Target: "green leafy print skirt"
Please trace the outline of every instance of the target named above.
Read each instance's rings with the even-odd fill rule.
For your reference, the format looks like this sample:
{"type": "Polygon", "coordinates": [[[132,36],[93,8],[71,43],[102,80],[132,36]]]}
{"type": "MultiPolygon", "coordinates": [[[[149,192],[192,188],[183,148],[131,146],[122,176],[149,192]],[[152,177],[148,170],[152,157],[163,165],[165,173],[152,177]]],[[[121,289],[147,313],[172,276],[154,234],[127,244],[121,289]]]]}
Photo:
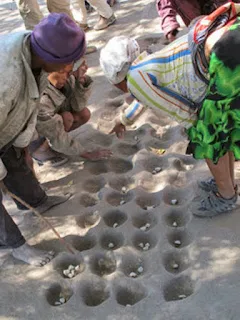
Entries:
{"type": "Polygon", "coordinates": [[[206,96],[199,113],[198,119],[193,127],[188,130],[188,134],[190,142],[188,148],[187,153],[192,153],[195,159],[210,159],[216,164],[221,157],[225,155],[228,151],[232,151],[236,159],[240,159],[240,21],[239,18],[230,26],[228,30],[214,46],[211,53],[209,67],[210,81],[206,96]]]}

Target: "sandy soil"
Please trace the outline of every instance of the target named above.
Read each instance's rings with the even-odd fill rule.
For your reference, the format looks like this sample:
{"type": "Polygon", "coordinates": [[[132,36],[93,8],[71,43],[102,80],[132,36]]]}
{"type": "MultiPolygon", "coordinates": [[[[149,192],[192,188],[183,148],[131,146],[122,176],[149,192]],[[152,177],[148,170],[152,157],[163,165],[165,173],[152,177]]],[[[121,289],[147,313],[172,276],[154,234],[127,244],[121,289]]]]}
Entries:
{"type": "MultiPolygon", "coordinates": [[[[45,320],[57,319],[112,320],[240,320],[239,294],[240,286],[239,252],[240,238],[238,210],[231,214],[208,220],[192,217],[189,207],[195,194],[196,180],[209,175],[205,164],[184,154],[187,142],[180,125],[161,118],[152,110],[148,110],[133,128],[126,133],[124,140],[118,140],[115,136],[106,134],[112,124],[113,115],[120,111],[123,100],[122,93],[108,84],[99,67],[99,52],[87,57],[90,68],[89,73],[94,79],[94,87],[89,103],[92,114],[91,122],[72,134],[91,148],[109,147],[115,153],[112,159],[95,163],[79,161],[76,157],[60,168],[36,167],[39,179],[50,194],[70,190],[74,195],[68,202],[51,210],[45,215],[63,237],[74,246],[78,253],[74,255],[67,253],[51,231],[40,221],[29,212],[23,213],[18,211],[11,199],[5,198],[5,204],[30,244],[39,248],[54,249],[57,254],[56,258],[44,268],[34,268],[12,258],[8,252],[1,253],[0,266],[0,319],[45,320]],[[62,272],[70,265],[81,265],[76,277],[69,279],[62,272]],[[53,305],[62,297],[68,301],[60,306],[53,305]],[[160,149],[166,150],[162,156],[155,152],[160,149]],[[161,168],[160,173],[152,174],[157,167],[161,168]],[[170,202],[174,199],[178,200],[175,206],[170,202]]],[[[90,44],[94,44],[100,49],[111,36],[125,34],[141,38],[141,45],[154,51],[162,46],[163,40],[155,7],[155,1],[125,1],[114,6],[118,23],[101,32],[90,31],[87,35],[90,44]]],[[[0,6],[0,33],[23,29],[23,25],[14,4],[10,1],[2,0],[0,6]]],[[[97,18],[96,13],[92,13],[88,20],[92,26],[97,18]]]]}

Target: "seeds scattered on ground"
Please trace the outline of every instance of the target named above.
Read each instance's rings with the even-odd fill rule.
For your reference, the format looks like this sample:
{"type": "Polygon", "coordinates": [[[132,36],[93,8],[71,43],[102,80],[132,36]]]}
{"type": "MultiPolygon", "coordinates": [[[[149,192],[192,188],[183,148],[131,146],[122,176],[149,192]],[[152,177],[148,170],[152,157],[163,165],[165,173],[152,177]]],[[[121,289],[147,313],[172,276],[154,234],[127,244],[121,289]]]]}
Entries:
{"type": "Polygon", "coordinates": [[[172,205],[176,205],[178,202],[178,200],[176,199],[172,199],[171,202],[172,205]]]}
{"type": "Polygon", "coordinates": [[[176,263],[173,264],[173,269],[178,269],[179,267],[180,266],[176,263]]]}
{"type": "Polygon", "coordinates": [[[113,229],[114,228],[118,227],[118,223],[114,223],[113,225],[113,229]]]}
{"type": "Polygon", "coordinates": [[[139,247],[144,248],[144,244],[143,243],[139,243],[139,247]]]}
{"type": "Polygon", "coordinates": [[[145,231],[150,228],[151,224],[150,226],[150,223],[147,223],[141,227],[140,226],[140,230],[145,231]]]}
{"type": "Polygon", "coordinates": [[[178,296],[179,299],[183,299],[187,297],[186,295],[182,294],[178,296]]]}
{"type": "Polygon", "coordinates": [[[55,306],[59,306],[67,302],[67,299],[60,293],[59,299],[56,301],[54,303],[55,306]]]}
{"type": "Polygon", "coordinates": [[[113,243],[109,243],[108,246],[108,248],[114,248],[115,245],[113,243]]]}
{"type": "Polygon", "coordinates": [[[128,275],[131,277],[136,278],[137,276],[138,275],[134,272],[132,272],[128,275]]]}
{"type": "Polygon", "coordinates": [[[173,227],[177,227],[178,226],[176,221],[174,221],[172,225],[173,227]]]}
{"type": "Polygon", "coordinates": [[[156,207],[154,206],[156,205],[151,205],[153,206],[144,206],[143,209],[146,210],[150,210],[156,207]]]}
{"type": "Polygon", "coordinates": [[[143,251],[148,251],[150,247],[150,244],[148,243],[147,242],[143,248],[142,247],[143,251]]]}

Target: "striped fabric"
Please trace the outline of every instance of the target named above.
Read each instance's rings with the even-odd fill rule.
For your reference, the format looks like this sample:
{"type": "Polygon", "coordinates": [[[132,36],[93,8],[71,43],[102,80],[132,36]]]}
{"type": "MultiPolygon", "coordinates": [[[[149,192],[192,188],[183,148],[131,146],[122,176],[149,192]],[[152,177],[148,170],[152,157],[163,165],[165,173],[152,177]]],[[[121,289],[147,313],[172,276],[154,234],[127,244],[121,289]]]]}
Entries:
{"type": "Polygon", "coordinates": [[[164,116],[168,116],[177,121],[187,128],[191,126],[196,119],[196,109],[192,109],[185,103],[188,101],[195,103],[200,103],[203,99],[206,93],[207,86],[195,74],[191,59],[191,55],[188,46],[187,35],[185,35],[163,49],[155,53],[148,56],[144,53],[135,60],[130,69],[128,75],[128,86],[129,90],[136,99],[125,111],[122,117],[122,123],[126,125],[132,124],[147,107],[151,107],[159,109],[164,116]],[[172,92],[169,95],[168,91],[172,92]],[[184,97],[181,100],[180,96],[184,97]]]}

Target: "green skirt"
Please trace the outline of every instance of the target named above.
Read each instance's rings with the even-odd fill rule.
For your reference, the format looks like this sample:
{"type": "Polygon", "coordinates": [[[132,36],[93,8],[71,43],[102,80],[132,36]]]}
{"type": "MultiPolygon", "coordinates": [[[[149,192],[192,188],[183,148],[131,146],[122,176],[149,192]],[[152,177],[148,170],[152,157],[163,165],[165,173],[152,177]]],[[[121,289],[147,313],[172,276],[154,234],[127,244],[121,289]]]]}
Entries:
{"type": "Polygon", "coordinates": [[[190,142],[188,148],[187,153],[192,153],[196,159],[210,159],[215,163],[229,151],[233,152],[236,159],[240,159],[240,22],[239,17],[235,22],[214,46],[211,53],[209,67],[210,81],[206,97],[199,112],[198,119],[193,127],[188,130],[188,134],[190,142]]]}

